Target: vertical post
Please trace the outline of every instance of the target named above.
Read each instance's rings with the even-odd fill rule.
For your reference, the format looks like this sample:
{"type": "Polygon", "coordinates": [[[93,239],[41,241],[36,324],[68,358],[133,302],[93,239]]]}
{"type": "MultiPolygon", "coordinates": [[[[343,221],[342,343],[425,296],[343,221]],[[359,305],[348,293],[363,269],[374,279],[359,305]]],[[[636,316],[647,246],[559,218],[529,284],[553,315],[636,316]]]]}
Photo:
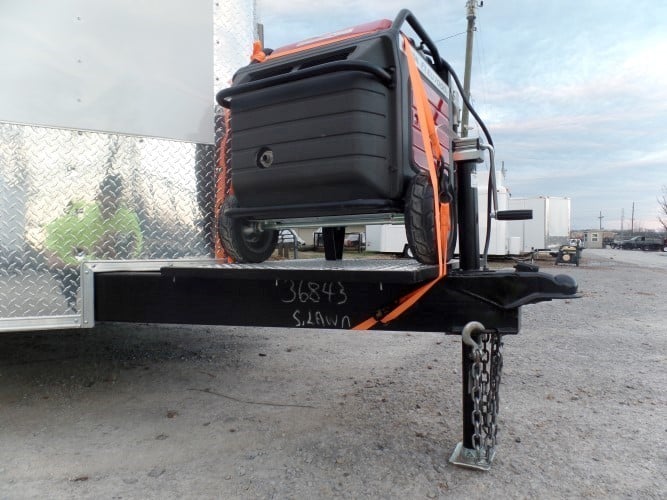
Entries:
{"type": "Polygon", "coordinates": [[[622,235],[624,228],[624,208],[622,208],[621,211],[621,224],[620,229],[622,235]]]}
{"type": "MultiPolygon", "coordinates": [[[[477,0],[468,0],[466,4],[467,16],[467,26],[466,49],[465,57],[464,80],[464,93],[466,98],[470,100],[471,71],[473,48],[473,35],[475,30],[476,4],[477,0]]],[[[469,111],[466,105],[464,106],[462,111],[461,128],[461,136],[465,138],[468,134],[469,111]]]]}
{"type": "Polygon", "coordinates": [[[345,234],[345,229],[344,225],[339,227],[323,227],[323,240],[325,252],[325,260],[341,260],[343,256],[343,250],[345,234]]]}
{"type": "Polygon", "coordinates": [[[460,270],[478,270],[480,266],[479,232],[478,195],[477,187],[476,164],[483,161],[483,154],[478,139],[455,139],[454,144],[454,158],[457,180],[457,202],[460,270]]]}
{"type": "Polygon", "coordinates": [[[480,269],[479,230],[477,188],[476,181],[476,161],[465,161],[457,163],[458,207],[459,250],[460,270],[475,270],[480,269]]]}
{"type": "Polygon", "coordinates": [[[497,391],[500,380],[500,372],[502,361],[500,355],[500,342],[495,349],[492,342],[491,353],[487,350],[488,339],[481,342],[481,335],[485,328],[481,323],[473,321],[466,324],[462,330],[464,380],[468,379],[468,383],[464,385],[463,399],[463,440],[459,442],[450,458],[450,462],[460,466],[480,470],[489,470],[495,454],[496,419],[498,398],[497,391]]]}
{"type": "MultiPolygon", "coordinates": [[[[464,271],[476,271],[480,269],[478,194],[476,178],[476,164],[483,161],[483,153],[478,139],[466,139],[462,138],[454,140],[453,149],[453,156],[457,179],[457,201],[459,244],[459,268],[464,271]]],[[[473,418],[474,406],[471,381],[473,370],[473,345],[478,341],[478,335],[472,337],[473,342],[466,341],[465,335],[462,335],[462,425],[463,439],[457,446],[450,460],[453,464],[479,469],[488,469],[488,464],[481,462],[475,451],[473,418]]],[[[464,330],[470,327],[483,329],[482,325],[475,326],[468,324],[464,330]]],[[[467,335],[473,335],[471,330],[467,335]]]]}
{"type": "MultiPolygon", "coordinates": [[[[471,392],[470,376],[472,368],[473,358],[473,348],[462,341],[462,434],[462,444],[464,449],[473,450],[474,448],[473,438],[474,434],[474,427],[472,418],[473,412],[473,396],[471,392]]],[[[478,342],[478,335],[472,338],[478,342]]]]}

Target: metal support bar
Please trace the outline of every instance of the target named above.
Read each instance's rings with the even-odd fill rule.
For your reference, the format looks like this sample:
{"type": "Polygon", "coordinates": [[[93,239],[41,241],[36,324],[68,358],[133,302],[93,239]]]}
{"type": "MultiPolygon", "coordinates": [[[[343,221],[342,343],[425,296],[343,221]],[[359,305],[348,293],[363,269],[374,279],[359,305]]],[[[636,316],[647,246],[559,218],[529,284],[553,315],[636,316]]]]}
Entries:
{"type": "Polygon", "coordinates": [[[476,172],[476,161],[457,162],[457,175],[458,189],[457,198],[458,206],[457,210],[458,218],[459,242],[460,268],[464,270],[476,270],[480,269],[479,229],[476,172]]]}
{"type": "MultiPolygon", "coordinates": [[[[365,320],[372,314],[392,308],[400,298],[437,275],[438,266],[425,266],[413,261],[361,260],[316,261],[305,259],[255,264],[234,264],[176,261],[167,266],[149,271],[124,267],[113,273],[113,265],[94,265],[95,321],[110,321],[282,327],[348,328],[365,320]],[[345,324],[326,321],[327,317],[347,318],[345,324]]],[[[545,300],[576,297],[577,285],[572,278],[531,271],[507,271],[469,272],[451,271],[411,308],[385,328],[392,330],[445,332],[458,335],[469,321],[480,321],[494,331],[504,334],[519,333],[520,306],[545,300]]]]}
{"type": "Polygon", "coordinates": [[[345,226],[340,226],[338,227],[322,227],[323,235],[323,239],[325,254],[326,261],[341,260],[343,256],[343,252],[345,233],[345,226]]]}
{"type": "MultiPolygon", "coordinates": [[[[462,340],[461,346],[462,360],[462,427],[463,437],[462,442],[464,448],[474,450],[473,436],[474,434],[474,427],[472,418],[473,412],[473,398],[471,392],[472,388],[471,379],[471,373],[473,365],[473,351],[474,347],[462,340]]],[[[471,337],[473,342],[479,343],[479,334],[475,334],[471,337]]]]}
{"type": "Polygon", "coordinates": [[[480,266],[478,201],[477,189],[476,164],[483,161],[483,156],[478,139],[459,139],[454,141],[454,161],[456,166],[457,180],[457,205],[459,240],[460,269],[465,270],[478,270],[480,266]]]}
{"type": "Polygon", "coordinates": [[[497,417],[499,409],[499,391],[502,368],[502,335],[485,333],[483,324],[476,322],[470,322],[464,328],[462,334],[462,421],[463,437],[450,458],[450,462],[463,467],[481,470],[489,470],[495,454],[497,427],[497,417]]]}

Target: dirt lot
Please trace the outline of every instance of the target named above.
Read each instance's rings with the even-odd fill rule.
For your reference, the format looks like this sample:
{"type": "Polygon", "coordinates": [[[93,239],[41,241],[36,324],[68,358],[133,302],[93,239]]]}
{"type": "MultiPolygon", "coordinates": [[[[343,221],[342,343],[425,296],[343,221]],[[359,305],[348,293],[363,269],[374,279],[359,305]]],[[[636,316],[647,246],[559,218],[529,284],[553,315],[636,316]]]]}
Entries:
{"type": "Polygon", "coordinates": [[[578,280],[584,298],[525,307],[522,334],[505,340],[498,454],[490,473],[463,470],[447,462],[460,436],[460,339],[436,334],[369,333],[217,327],[207,328],[106,325],[90,331],[0,335],[0,498],[175,498],[179,497],[244,498],[386,497],[391,498],[522,498],[607,497],[667,498],[667,301],[665,297],[667,254],[585,250],[580,268],[542,263],[545,271],[570,274],[578,280]]]}

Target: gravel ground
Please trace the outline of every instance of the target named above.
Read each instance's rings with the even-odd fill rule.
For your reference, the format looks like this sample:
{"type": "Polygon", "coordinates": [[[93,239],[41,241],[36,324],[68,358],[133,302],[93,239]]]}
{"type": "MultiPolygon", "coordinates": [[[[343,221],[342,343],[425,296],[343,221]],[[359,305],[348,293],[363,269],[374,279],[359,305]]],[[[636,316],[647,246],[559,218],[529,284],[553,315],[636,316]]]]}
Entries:
{"type": "Polygon", "coordinates": [[[667,254],[586,249],[580,268],[541,262],[545,271],[570,274],[578,280],[583,298],[524,307],[522,334],[505,339],[498,453],[491,471],[484,473],[453,467],[447,461],[460,436],[460,339],[437,334],[352,332],[218,327],[175,327],[136,325],[102,325],[93,330],[0,335],[0,498],[316,498],[320,497],[453,498],[621,498],[667,498],[667,401],[666,392],[667,302],[665,298],[667,254]]]}

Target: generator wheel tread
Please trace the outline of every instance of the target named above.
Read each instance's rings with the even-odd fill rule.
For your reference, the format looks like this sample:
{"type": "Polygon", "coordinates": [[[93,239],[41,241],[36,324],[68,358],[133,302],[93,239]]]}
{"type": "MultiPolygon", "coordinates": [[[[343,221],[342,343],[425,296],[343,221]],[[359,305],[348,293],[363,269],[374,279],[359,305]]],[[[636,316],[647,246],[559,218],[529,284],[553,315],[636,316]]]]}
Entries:
{"type": "MultiPolygon", "coordinates": [[[[416,260],[424,264],[433,265],[438,263],[434,207],[434,195],[429,175],[424,171],[412,177],[407,190],[404,214],[407,240],[416,260]]],[[[447,260],[452,258],[454,251],[456,233],[453,209],[450,213],[452,219],[450,233],[448,237],[447,260]]]]}
{"type": "Polygon", "coordinates": [[[434,206],[434,193],[428,176],[423,173],[419,173],[412,178],[408,187],[405,210],[405,224],[408,243],[418,261],[424,264],[437,264],[437,251],[434,206]]]}
{"type": "Polygon", "coordinates": [[[234,195],[228,195],[225,199],[219,213],[218,222],[218,232],[224,251],[238,263],[258,263],[267,260],[272,254],[277,246],[278,236],[278,231],[273,229],[267,230],[256,230],[244,218],[232,218],[225,215],[226,209],[238,207],[238,201],[234,195]]]}

